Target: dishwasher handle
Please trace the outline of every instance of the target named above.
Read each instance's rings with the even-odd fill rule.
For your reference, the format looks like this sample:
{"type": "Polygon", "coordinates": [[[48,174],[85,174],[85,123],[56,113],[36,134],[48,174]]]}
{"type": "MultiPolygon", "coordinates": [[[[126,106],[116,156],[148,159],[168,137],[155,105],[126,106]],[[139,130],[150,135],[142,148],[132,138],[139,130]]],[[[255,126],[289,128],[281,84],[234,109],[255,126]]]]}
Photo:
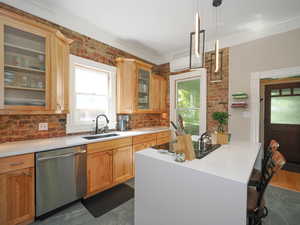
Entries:
{"type": "Polygon", "coordinates": [[[55,156],[47,157],[38,158],[37,161],[42,161],[54,159],[60,158],[64,158],[73,156],[83,154],[87,153],[86,152],[86,150],[83,150],[73,153],[59,155],[55,156]]]}

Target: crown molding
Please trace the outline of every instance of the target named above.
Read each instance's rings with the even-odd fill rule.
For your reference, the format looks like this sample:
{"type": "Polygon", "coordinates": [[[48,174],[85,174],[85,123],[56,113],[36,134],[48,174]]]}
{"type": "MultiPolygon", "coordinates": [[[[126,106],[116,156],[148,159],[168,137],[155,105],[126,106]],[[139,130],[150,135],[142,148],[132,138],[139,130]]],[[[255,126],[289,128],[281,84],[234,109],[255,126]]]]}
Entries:
{"type": "MultiPolygon", "coordinates": [[[[275,24],[255,30],[246,32],[241,32],[231,35],[219,38],[220,44],[220,48],[230,47],[257,40],[263,38],[274,35],[286,32],[300,28],[300,16],[298,16],[293,18],[279,22],[279,23],[275,24]]],[[[170,61],[183,57],[189,56],[189,48],[188,48],[166,54],[162,57],[170,61]]],[[[214,40],[210,40],[206,42],[205,50],[206,52],[214,50],[214,40]]]]}
{"type": "Polygon", "coordinates": [[[60,9],[54,10],[39,1],[33,0],[17,0],[13,1],[9,0],[3,0],[2,2],[24,11],[31,14],[42,18],[77,32],[95,39],[111,46],[119,49],[124,51],[155,64],[160,64],[167,61],[163,56],[156,53],[151,49],[146,48],[142,46],[134,46],[131,44],[119,39],[118,37],[108,33],[100,28],[96,25],[92,24],[84,19],[67,12],[59,10],[60,9]]]}

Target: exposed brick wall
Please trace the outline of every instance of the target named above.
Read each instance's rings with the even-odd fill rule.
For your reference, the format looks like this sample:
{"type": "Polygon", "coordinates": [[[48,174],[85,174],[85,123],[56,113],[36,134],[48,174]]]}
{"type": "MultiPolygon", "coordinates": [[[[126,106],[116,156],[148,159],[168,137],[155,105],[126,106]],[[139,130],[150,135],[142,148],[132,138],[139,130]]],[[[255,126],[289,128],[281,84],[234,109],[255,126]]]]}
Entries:
{"type": "MultiPolygon", "coordinates": [[[[222,57],[222,81],[216,83],[210,82],[211,72],[211,67],[214,67],[215,65],[214,61],[211,61],[211,55],[215,52],[209,52],[205,53],[205,66],[207,70],[207,77],[208,75],[207,84],[207,127],[209,131],[217,130],[217,126],[218,126],[217,122],[212,119],[212,113],[217,111],[228,112],[228,97],[229,79],[228,81],[229,73],[229,48],[225,48],[221,50],[223,52],[222,57]]],[[[165,77],[169,80],[169,76],[170,76],[182,73],[189,72],[189,70],[186,70],[178,72],[170,73],[170,66],[168,62],[167,64],[163,64],[155,67],[155,72],[165,77]]],[[[166,119],[161,119],[161,124],[169,126],[169,112],[166,119]]],[[[169,95],[169,90],[168,92],[167,100],[168,104],[168,113],[169,111],[170,102],[169,95]]],[[[225,129],[227,130],[227,125],[225,129]]]]}
{"type": "MultiPolygon", "coordinates": [[[[53,23],[20,10],[0,2],[0,7],[27,18],[34,20],[52,27],[59,30],[68,38],[74,40],[70,47],[70,53],[74,55],[82,57],[102,63],[114,66],[116,65],[115,58],[120,57],[135,58],[151,64],[152,63],[146,61],[131,54],[91,38],[79,33],[53,23]]],[[[59,131],[55,129],[50,129],[52,127],[57,127],[57,122],[61,117],[65,117],[65,115],[42,115],[44,116],[34,115],[28,116],[24,115],[14,116],[0,116],[0,143],[10,141],[40,138],[60,136],[66,135],[65,126],[61,127],[59,131]],[[49,131],[38,132],[36,121],[45,122],[49,123],[49,131]],[[24,123],[25,120],[27,124],[25,129],[20,125],[24,123]],[[8,123],[6,127],[5,123],[8,123]]],[[[145,126],[156,126],[160,124],[160,115],[148,115],[133,115],[132,129],[145,126]]]]}
{"type": "Polygon", "coordinates": [[[57,137],[66,135],[65,126],[66,115],[10,115],[8,116],[0,116],[0,143],[23,140],[41,138],[57,137]],[[38,124],[44,122],[48,123],[48,131],[38,131],[38,124]]]}
{"type": "MultiPolygon", "coordinates": [[[[207,127],[209,131],[216,131],[218,126],[217,122],[212,119],[212,113],[217,111],[224,112],[228,112],[228,101],[229,79],[229,48],[225,48],[221,50],[223,52],[222,57],[222,81],[215,83],[210,82],[211,72],[211,65],[215,66],[214,65],[214,61],[211,63],[211,54],[214,52],[209,52],[205,54],[205,66],[207,69],[207,77],[208,75],[207,84],[207,127]]],[[[228,125],[225,128],[226,132],[228,129],[228,125]]]]}
{"type": "Polygon", "coordinates": [[[159,114],[134,114],[130,116],[129,127],[133,129],[138,128],[148,127],[157,126],[161,126],[161,115],[159,114]]]}

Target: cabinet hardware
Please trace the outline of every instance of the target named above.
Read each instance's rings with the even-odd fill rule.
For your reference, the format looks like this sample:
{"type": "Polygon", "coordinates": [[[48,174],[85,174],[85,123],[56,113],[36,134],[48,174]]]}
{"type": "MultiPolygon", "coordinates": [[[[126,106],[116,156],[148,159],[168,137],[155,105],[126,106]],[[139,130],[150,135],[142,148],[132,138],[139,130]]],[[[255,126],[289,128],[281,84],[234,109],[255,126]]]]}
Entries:
{"type": "Polygon", "coordinates": [[[16,163],[11,163],[10,166],[16,166],[23,165],[25,163],[23,162],[18,162],[16,163]]]}

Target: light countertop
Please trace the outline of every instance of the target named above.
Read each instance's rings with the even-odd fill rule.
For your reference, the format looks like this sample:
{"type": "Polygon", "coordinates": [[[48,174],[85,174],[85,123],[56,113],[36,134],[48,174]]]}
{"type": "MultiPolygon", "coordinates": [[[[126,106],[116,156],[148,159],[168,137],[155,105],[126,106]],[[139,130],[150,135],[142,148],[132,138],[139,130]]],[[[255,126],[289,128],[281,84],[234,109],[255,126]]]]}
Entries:
{"type": "Polygon", "coordinates": [[[261,145],[260,143],[240,142],[234,142],[222,146],[205,157],[201,159],[197,159],[180,163],[174,161],[174,156],[167,153],[160,153],[156,150],[151,148],[141,151],[137,152],[136,154],[154,158],[158,160],[164,161],[167,163],[173,164],[206,173],[232,180],[242,183],[248,183],[249,178],[253,169],[255,162],[258,157],[260,151],[261,145]]]}
{"type": "Polygon", "coordinates": [[[40,139],[29,140],[23,141],[11,142],[0,144],[0,158],[3,157],[18,155],[24,154],[44,151],[74,146],[83,145],[91,143],[101,142],[110,140],[139,135],[155,133],[167,130],[169,130],[169,127],[152,127],[148,128],[144,128],[127,131],[121,132],[118,131],[110,133],[116,133],[120,135],[118,136],[103,138],[99,139],[89,140],[82,138],[90,135],[74,135],[61,137],[40,139]]]}

